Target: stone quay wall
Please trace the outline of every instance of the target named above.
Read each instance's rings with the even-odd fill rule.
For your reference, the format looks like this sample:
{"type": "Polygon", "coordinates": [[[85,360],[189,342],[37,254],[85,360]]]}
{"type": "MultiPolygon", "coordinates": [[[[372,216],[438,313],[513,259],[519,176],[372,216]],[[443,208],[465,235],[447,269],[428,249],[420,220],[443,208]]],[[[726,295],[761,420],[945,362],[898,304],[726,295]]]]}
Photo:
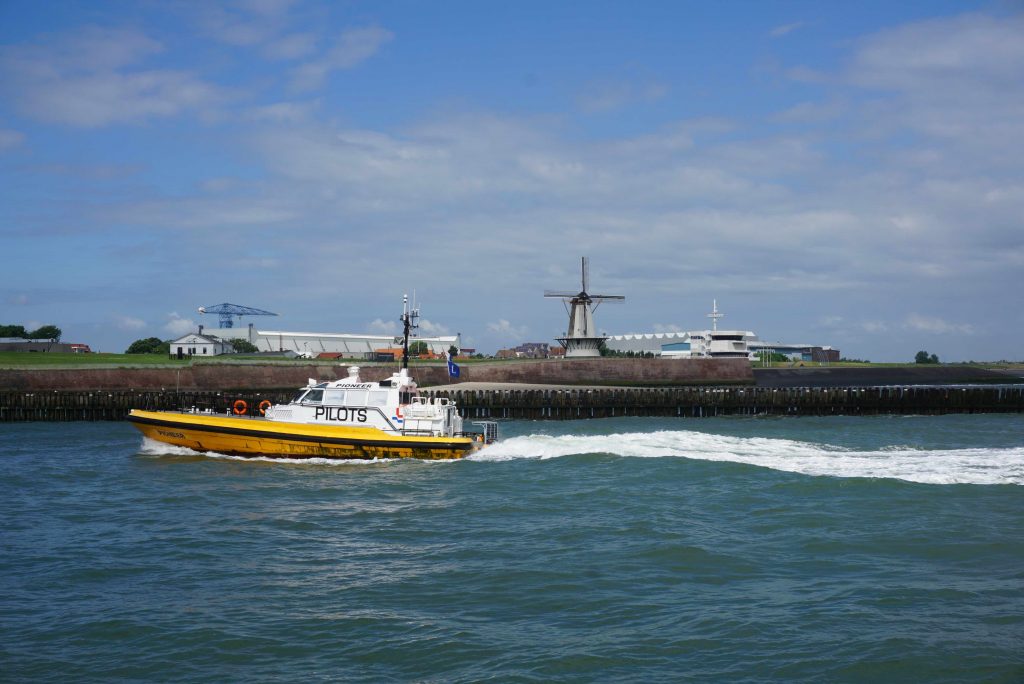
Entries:
{"type": "MultiPolygon", "coordinates": [[[[595,358],[461,364],[459,379],[449,379],[447,364],[416,364],[409,370],[420,386],[465,382],[591,385],[610,384],[627,384],[671,386],[701,384],[754,384],[750,363],[742,359],[697,359],[685,361],[660,359],[616,358],[595,358]]],[[[310,377],[321,383],[346,377],[348,365],[208,364],[197,363],[183,368],[43,369],[0,369],[0,390],[42,391],[47,390],[182,390],[193,391],[270,390],[294,389],[306,385],[310,377]]],[[[398,368],[397,364],[368,364],[359,364],[361,377],[370,382],[386,379],[398,368]]]]}

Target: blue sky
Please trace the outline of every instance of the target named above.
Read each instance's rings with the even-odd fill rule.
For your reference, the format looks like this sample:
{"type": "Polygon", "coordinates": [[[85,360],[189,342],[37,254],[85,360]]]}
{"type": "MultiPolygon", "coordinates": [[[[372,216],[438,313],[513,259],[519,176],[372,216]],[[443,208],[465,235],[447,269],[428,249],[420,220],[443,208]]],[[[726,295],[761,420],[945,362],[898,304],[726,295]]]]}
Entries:
{"type": "Polygon", "coordinates": [[[217,319],[196,313],[197,306],[230,302],[276,311],[281,318],[253,320],[262,327],[325,332],[394,332],[403,292],[417,293],[426,333],[462,334],[465,344],[488,352],[525,341],[552,341],[568,320],[560,302],[542,299],[543,290],[576,287],[580,255],[590,256],[592,291],[627,295],[625,304],[597,309],[597,326],[610,334],[702,329],[714,297],[726,316],[721,326],[753,330],[766,340],[831,344],[850,357],[899,362],[923,348],[945,360],[1022,359],[1024,261],[1024,7],[1014,2],[655,2],[637,3],[303,2],[297,1],[36,3],[13,0],[0,6],[0,323],[58,324],[67,339],[118,352],[139,337],[169,338],[217,319]]]}

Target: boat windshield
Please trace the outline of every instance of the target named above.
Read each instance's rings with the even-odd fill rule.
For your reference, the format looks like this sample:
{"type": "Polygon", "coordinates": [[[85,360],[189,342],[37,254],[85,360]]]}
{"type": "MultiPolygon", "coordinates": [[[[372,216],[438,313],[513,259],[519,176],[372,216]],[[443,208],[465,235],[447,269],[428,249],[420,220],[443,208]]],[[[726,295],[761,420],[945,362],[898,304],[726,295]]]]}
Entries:
{"type": "Polygon", "coordinates": [[[302,389],[297,392],[293,398],[290,403],[299,403],[308,390],[302,389]]]}
{"type": "Polygon", "coordinates": [[[311,389],[306,395],[303,399],[303,403],[321,403],[323,398],[324,390],[322,389],[311,389]]]}

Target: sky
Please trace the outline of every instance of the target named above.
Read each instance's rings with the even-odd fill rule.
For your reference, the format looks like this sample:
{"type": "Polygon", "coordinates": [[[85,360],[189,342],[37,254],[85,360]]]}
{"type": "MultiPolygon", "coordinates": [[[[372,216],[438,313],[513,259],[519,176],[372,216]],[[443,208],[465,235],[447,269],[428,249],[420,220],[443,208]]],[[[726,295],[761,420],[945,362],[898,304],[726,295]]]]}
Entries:
{"type": "Polygon", "coordinates": [[[218,320],[196,308],[227,302],[278,312],[279,317],[242,319],[268,330],[390,334],[397,332],[403,293],[416,294],[423,336],[462,333],[463,345],[487,353],[528,341],[551,342],[568,327],[563,302],[542,298],[545,290],[578,290],[582,255],[590,259],[590,292],[626,296],[594,313],[600,331],[609,334],[703,329],[716,299],[723,328],[750,330],[769,341],[831,345],[848,358],[909,362],[922,349],[946,361],[1024,359],[1024,5],[1020,2],[656,2],[307,2],[289,0],[82,2],[0,0],[0,324],[61,326],[65,340],[116,353],[143,336],[170,339],[218,320]]]}

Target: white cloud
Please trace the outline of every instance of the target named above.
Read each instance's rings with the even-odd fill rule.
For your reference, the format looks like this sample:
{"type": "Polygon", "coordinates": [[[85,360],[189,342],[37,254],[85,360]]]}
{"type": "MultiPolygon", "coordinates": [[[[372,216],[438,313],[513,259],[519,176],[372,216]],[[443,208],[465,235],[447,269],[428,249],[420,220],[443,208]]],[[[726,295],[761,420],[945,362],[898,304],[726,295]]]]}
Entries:
{"type": "Polygon", "coordinates": [[[0,51],[0,75],[6,83],[4,89],[24,113],[38,120],[81,127],[95,127],[118,123],[134,123],[153,117],[167,117],[191,110],[199,110],[219,104],[224,98],[217,88],[187,72],[178,70],[133,68],[139,62],[163,50],[161,44],[138,31],[90,26],[62,34],[44,36],[38,43],[9,46],[0,51]]]}
{"type": "Polygon", "coordinates": [[[419,320],[418,325],[418,335],[424,337],[431,337],[448,336],[452,334],[446,326],[432,322],[429,320],[424,318],[419,320]]]}
{"type": "Polygon", "coordinates": [[[120,315],[115,317],[115,324],[119,329],[129,331],[135,331],[143,329],[147,326],[146,322],[141,319],[128,316],[120,315]]]}
{"type": "Polygon", "coordinates": [[[597,113],[615,110],[637,103],[651,103],[662,99],[669,91],[667,86],[657,81],[633,74],[588,84],[577,97],[577,103],[584,112],[597,113]]]}
{"type": "Polygon", "coordinates": [[[210,3],[204,3],[197,6],[196,19],[203,32],[218,41],[237,47],[248,47],[270,42],[278,31],[282,30],[284,25],[283,14],[288,7],[284,6],[269,8],[242,7],[235,10],[229,6],[210,3]],[[260,11],[266,9],[270,11],[260,11]]]}
{"type": "Polygon", "coordinates": [[[314,52],[318,41],[317,35],[311,33],[294,33],[277,37],[264,46],[264,52],[269,58],[279,60],[292,60],[304,57],[314,52]]]}
{"type": "Polygon", "coordinates": [[[948,334],[974,335],[975,331],[973,326],[969,324],[956,323],[949,322],[937,317],[930,317],[913,313],[908,316],[904,323],[904,327],[911,330],[943,335],[948,334]]]}
{"type": "Polygon", "coordinates": [[[235,0],[236,5],[250,12],[268,16],[274,16],[281,15],[287,12],[299,0],[235,0]]]}
{"type": "Polygon", "coordinates": [[[1019,123],[1024,114],[1024,90],[1021,86],[1024,70],[1024,12],[1007,16],[969,14],[917,22],[877,32],[860,40],[844,76],[849,84],[881,94],[865,106],[864,117],[870,117],[874,135],[890,135],[905,130],[929,136],[936,141],[958,145],[963,161],[973,157],[986,170],[1005,163],[1015,168],[1024,147],[1024,138],[1019,123]]]}
{"type": "Polygon", "coordinates": [[[369,26],[345,30],[338,38],[333,46],[320,58],[297,67],[293,72],[292,86],[295,90],[304,91],[318,88],[333,71],[351,69],[376,54],[380,48],[394,37],[390,31],[376,26],[369,26]]]}
{"type": "Polygon", "coordinates": [[[371,322],[368,327],[369,334],[380,335],[387,335],[394,336],[399,333],[398,325],[396,321],[391,320],[385,321],[379,318],[371,322]]]}
{"type": "Polygon", "coordinates": [[[685,332],[684,328],[675,324],[671,324],[653,323],[653,331],[656,333],[666,333],[685,332]]]}
{"type": "Polygon", "coordinates": [[[266,122],[275,124],[288,123],[294,124],[310,120],[314,112],[320,108],[320,100],[316,100],[297,102],[299,101],[280,102],[258,106],[250,109],[246,115],[249,119],[259,122],[266,122]]]}
{"type": "Polygon", "coordinates": [[[194,332],[199,328],[195,320],[183,318],[176,312],[168,314],[169,321],[164,325],[164,329],[176,337],[180,337],[189,333],[194,332]]]}
{"type": "Polygon", "coordinates": [[[780,38],[789,34],[805,26],[804,22],[800,21],[775,27],[769,33],[770,37],[775,38],[780,38]]]}
{"type": "Polygon", "coordinates": [[[792,106],[787,109],[776,114],[773,118],[777,122],[796,124],[817,124],[832,121],[845,113],[848,107],[845,103],[837,101],[820,102],[814,101],[804,101],[792,106]]]}
{"type": "Polygon", "coordinates": [[[503,338],[509,342],[519,341],[523,339],[527,336],[529,329],[527,325],[516,326],[506,319],[500,319],[496,322],[487,323],[487,330],[495,335],[503,338]]]}
{"type": "Polygon", "coordinates": [[[857,83],[868,86],[901,90],[930,90],[935,87],[950,87],[979,86],[986,89],[998,86],[1018,86],[1024,59],[1024,41],[1019,40],[1024,28],[1024,14],[999,17],[981,14],[966,14],[960,16],[927,20],[880,31],[863,39],[851,65],[850,75],[857,83]]]}

